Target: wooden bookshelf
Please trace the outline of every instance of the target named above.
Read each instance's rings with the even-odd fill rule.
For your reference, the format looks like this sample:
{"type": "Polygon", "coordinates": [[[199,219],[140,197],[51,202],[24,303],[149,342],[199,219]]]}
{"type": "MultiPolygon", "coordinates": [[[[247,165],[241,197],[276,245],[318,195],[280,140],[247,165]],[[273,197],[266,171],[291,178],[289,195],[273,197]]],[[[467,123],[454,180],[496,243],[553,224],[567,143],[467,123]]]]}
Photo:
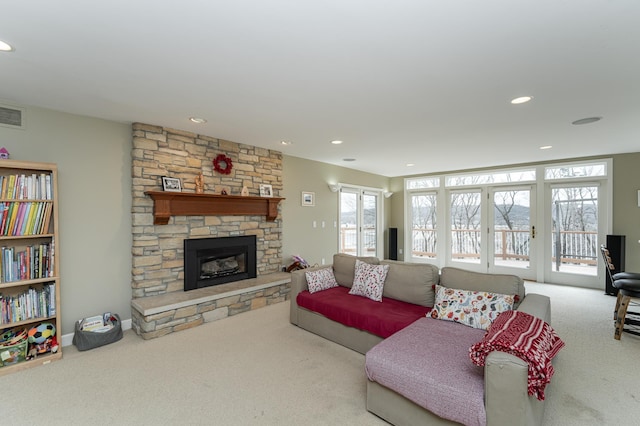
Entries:
{"type": "Polygon", "coordinates": [[[148,191],[144,192],[154,200],[154,225],[166,225],[172,216],[239,215],[256,215],[265,216],[268,221],[275,221],[278,214],[278,204],[285,198],[203,194],[162,191],[148,191]]]}
{"type": "MultiPolygon", "coordinates": [[[[25,360],[14,352],[0,345],[0,376],[32,367],[49,363],[62,357],[60,307],[60,296],[58,219],[57,166],[52,163],[39,163],[10,160],[0,160],[0,296],[0,300],[4,305],[4,311],[0,311],[0,330],[28,330],[42,323],[51,323],[55,327],[58,344],[57,352],[44,352],[29,360],[25,360]]],[[[32,345],[28,344],[27,353],[32,345]]]]}

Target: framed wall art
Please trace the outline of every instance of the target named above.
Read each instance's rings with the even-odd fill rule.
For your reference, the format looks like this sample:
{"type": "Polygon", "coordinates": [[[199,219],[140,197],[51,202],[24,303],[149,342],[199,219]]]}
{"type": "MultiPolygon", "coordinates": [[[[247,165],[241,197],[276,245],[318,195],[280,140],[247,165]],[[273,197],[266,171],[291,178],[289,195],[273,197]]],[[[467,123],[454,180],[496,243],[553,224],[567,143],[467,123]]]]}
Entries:
{"type": "Polygon", "coordinates": [[[302,206],[315,206],[315,193],[313,192],[307,192],[303,191],[301,195],[301,202],[302,206]]]}
{"type": "Polygon", "coordinates": [[[268,184],[261,184],[259,188],[261,197],[272,197],[273,195],[272,185],[268,184]]]}
{"type": "Polygon", "coordinates": [[[178,178],[173,178],[165,176],[163,176],[162,179],[162,183],[163,189],[164,191],[173,192],[181,192],[182,189],[181,184],[181,180],[178,178]]]}

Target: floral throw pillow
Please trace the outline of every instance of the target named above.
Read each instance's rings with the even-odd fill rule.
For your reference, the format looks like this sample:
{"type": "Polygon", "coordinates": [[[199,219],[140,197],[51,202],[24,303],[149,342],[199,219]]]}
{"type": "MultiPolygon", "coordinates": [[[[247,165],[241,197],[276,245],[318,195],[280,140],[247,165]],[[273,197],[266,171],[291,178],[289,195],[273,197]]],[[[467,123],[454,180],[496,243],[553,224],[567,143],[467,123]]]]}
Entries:
{"type": "Polygon", "coordinates": [[[354,281],[349,294],[367,297],[372,300],[382,302],[382,297],[384,284],[389,269],[389,265],[375,265],[356,260],[354,281]]]}
{"type": "Polygon", "coordinates": [[[480,291],[472,291],[447,288],[436,284],[435,306],[429,314],[433,318],[457,322],[471,327],[486,330],[496,318],[499,313],[513,309],[514,300],[514,296],[480,291]]]}
{"type": "Polygon", "coordinates": [[[306,279],[308,284],[309,292],[313,293],[331,288],[338,286],[333,271],[331,267],[327,267],[319,270],[309,272],[305,272],[306,279]]]}

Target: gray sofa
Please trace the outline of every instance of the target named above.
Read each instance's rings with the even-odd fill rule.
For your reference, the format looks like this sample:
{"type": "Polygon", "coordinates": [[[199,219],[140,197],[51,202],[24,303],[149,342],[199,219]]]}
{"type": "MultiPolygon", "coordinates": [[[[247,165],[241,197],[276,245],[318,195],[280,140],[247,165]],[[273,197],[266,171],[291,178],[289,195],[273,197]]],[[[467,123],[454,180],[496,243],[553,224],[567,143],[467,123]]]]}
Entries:
{"type": "MultiPolygon", "coordinates": [[[[432,265],[389,261],[370,257],[357,259],[371,263],[389,264],[390,268],[385,282],[383,296],[425,306],[433,306],[434,300],[433,284],[439,284],[446,287],[467,290],[476,290],[519,295],[519,301],[516,308],[550,323],[550,301],[548,297],[536,294],[525,295],[524,281],[515,275],[484,274],[445,266],[439,274],[438,268],[432,265]]],[[[489,354],[484,368],[485,404],[487,425],[541,425],[544,411],[544,402],[527,394],[528,366],[526,362],[510,354],[495,351],[489,354]]],[[[341,324],[297,305],[296,300],[298,293],[308,289],[305,272],[319,268],[296,271],[292,273],[290,322],[306,330],[364,354],[384,339],[370,333],[341,324]]],[[[453,424],[448,420],[439,417],[395,392],[373,381],[367,380],[367,410],[395,425],[436,424],[453,424]]],[[[356,257],[340,254],[334,256],[332,267],[338,284],[347,287],[352,286],[356,257]]]]}

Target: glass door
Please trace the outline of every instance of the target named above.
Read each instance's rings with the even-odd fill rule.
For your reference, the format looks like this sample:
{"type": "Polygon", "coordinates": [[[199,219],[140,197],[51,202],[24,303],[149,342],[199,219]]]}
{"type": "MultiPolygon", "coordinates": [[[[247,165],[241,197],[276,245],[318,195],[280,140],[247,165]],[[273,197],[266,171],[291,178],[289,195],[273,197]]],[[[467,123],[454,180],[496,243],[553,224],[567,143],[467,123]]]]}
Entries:
{"type": "Polygon", "coordinates": [[[597,283],[599,247],[599,232],[601,220],[600,207],[602,195],[598,184],[569,184],[550,186],[551,203],[549,212],[551,224],[547,250],[546,269],[551,282],[560,282],[581,285],[597,283]]]}
{"type": "Polygon", "coordinates": [[[483,253],[485,243],[482,237],[483,214],[482,191],[478,189],[477,190],[457,191],[451,191],[450,196],[449,227],[450,231],[449,258],[452,264],[458,262],[465,264],[456,266],[467,269],[482,270],[487,270],[483,265],[483,257],[486,258],[486,253],[483,253]]]}
{"type": "Polygon", "coordinates": [[[359,228],[358,201],[359,195],[358,191],[342,188],[339,193],[340,201],[339,205],[340,209],[339,215],[340,219],[339,236],[339,252],[352,255],[358,255],[359,243],[359,228]]]}
{"type": "Polygon", "coordinates": [[[410,241],[411,247],[410,255],[411,261],[430,260],[436,259],[438,250],[437,239],[437,193],[433,192],[411,194],[410,201],[411,217],[410,215],[412,225],[410,241]]]}
{"type": "Polygon", "coordinates": [[[366,256],[383,257],[382,255],[378,256],[378,204],[379,200],[377,194],[367,192],[363,190],[361,208],[362,216],[362,226],[360,247],[363,248],[358,252],[362,256],[366,256]]]}
{"type": "Polygon", "coordinates": [[[339,215],[340,219],[339,252],[359,256],[372,256],[383,258],[381,236],[381,217],[380,194],[381,193],[343,186],[340,192],[340,210],[339,215]]]}
{"type": "Polygon", "coordinates": [[[490,202],[489,209],[493,211],[490,216],[491,224],[489,228],[489,241],[488,271],[494,273],[501,273],[514,274],[533,281],[536,277],[535,252],[536,230],[533,219],[535,212],[535,198],[531,187],[500,187],[490,190],[490,202]]]}

